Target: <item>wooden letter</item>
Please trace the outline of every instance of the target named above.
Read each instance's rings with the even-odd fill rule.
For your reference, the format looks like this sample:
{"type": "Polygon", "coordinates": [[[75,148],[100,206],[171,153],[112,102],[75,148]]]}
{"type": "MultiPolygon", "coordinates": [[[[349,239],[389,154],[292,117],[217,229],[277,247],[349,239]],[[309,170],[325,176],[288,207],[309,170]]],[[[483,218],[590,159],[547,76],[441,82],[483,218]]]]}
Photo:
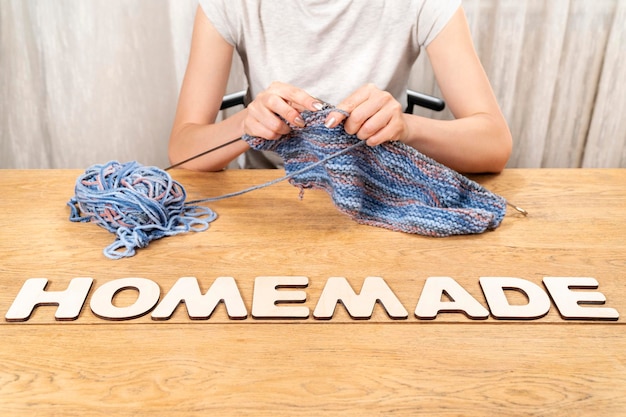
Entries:
{"type": "Polygon", "coordinates": [[[407,319],[408,313],[396,296],[383,279],[379,277],[367,277],[362,286],[360,294],[356,294],[346,279],[342,277],[331,277],[327,281],[313,314],[315,319],[331,319],[334,313],[336,305],[341,302],[353,319],[367,319],[371,318],[375,304],[379,301],[389,316],[394,319],[407,319]]]}
{"type": "Polygon", "coordinates": [[[602,293],[598,292],[571,291],[573,289],[598,289],[598,283],[596,279],[587,277],[544,277],[543,281],[559,311],[560,315],[565,319],[586,320],[619,320],[619,315],[618,311],[612,308],[602,307],[583,307],[584,304],[597,305],[602,305],[606,302],[606,298],[602,293]]]}
{"type": "Polygon", "coordinates": [[[546,315],[550,309],[550,299],[543,289],[539,286],[527,280],[509,277],[481,277],[479,281],[484,294],[492,314],[496,319],[537,319],[546,315]],[[521,305],[511,305],[508,300],[506,295],[505,290],[521,291],[527,297],[528,303],[521,305]]]}
{"type": "Polygon", "coordinates": [[[77,320],[93,282],[93,278],[73,278],[65,291],[45,291],[48,281],[46,278],[33,278],[26,281],[5,316],[6,321],[12,322],[27,321],[36,307],[43,305],[58,305],[55,315],[55,319],[61,321],[77,320]]]}
{"type": "Polygon", "coordinates": [[[128,320],[140,317],[148,313],[158,302],[160,295],[160,289],[157,283],[148,279],[140,278],[124,278],[111,281],[98,288],[93,294],[90,304],[92,312],[103,319],[116,320],[128,320]],[[113,299],[115,295],[127,289],[134,289],[138,291],[138,295],[137,299],[132,305],[124,307],[118,307],[113,304],[113,299]]]}
{"type": "Polygon", "coordinates": [[[202,294],[196,277],[181,277],[174,285],[158,305],[151,315],[152,319],[157,320],[169,320],[180,303],[184,303],[190,318],[198,320],[203,319],[208,319],[212,314],[219,303],[223,302],[226,308],[228,315],[231,319],[245,319],[247,316],[247,310],[244,303],[234,278],[230,277],[218,277],[211,286],[204,296],[202,294]]]}
{"type": "Polygon", "coordinates": [[[435,319],[439,312],[461,312],[472,319],[487,319],[489,316],[489,311],[483,307],[480,303],[459,284],[453,278],[447,277],[429,277],[424,286],[419,300],[415,310],[415,316],[421,319],[435,319]],[[442,297],[445,293],[452,301],[442,301],[442,297]]]}
{"type": "Polygon", "coordinates": [[[252,316],[255,318],[309,318],[309,308],[304,306],[294,307],[278,305],[286,303],[304,303],[308,297],[305,291],[293,291],[279,290],[282,288],[306,288],[308,285],[308,278],[303,276],[297,276],[293,277],[285,276],[262,276],[255,279],[252,308],[252,316]]]}

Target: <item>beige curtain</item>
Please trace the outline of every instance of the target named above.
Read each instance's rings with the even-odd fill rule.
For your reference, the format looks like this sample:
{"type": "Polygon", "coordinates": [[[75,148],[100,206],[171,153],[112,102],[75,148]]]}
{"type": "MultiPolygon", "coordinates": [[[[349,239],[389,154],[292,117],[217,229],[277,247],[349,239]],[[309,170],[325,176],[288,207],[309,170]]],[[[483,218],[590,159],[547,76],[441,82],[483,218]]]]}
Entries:
{"type": "Polygon", "coordinates": [[[166,148],[177,97],[179,84],[187,57],[196,2],[192,0],[54,0],[0,0],[0,96],[2,100],[0,166],[20,168],[80,168],[114,159],[127,161],[135,158],[142,163],[163,166],[167,163],[166,148]]]}
{"type": "MultiPolygon", "coordinates": [[[[144,164],[167,166],[167,144],[180,84],[187,60],[196,0],[0,0],[0,168],[82,168],[114,159],[122,161],[137,160],[144,164]]],[[[619,0],[464,0],[463,4],[469,19],[476,46],[514,135],[515,149],[509,167],[626,167],[626,73],[624,69],[626,36],[626,2],[619,0]]],[[[416,65],[411,82],[412,89],[437,95],[438,91],[425,54],[416,65]]],[[[244,86],[240,66],[235,65],[229,90],[234,91],[244,86]]],[[[420,111],[433,117],[449,118],[449,113],[436,114],[420,111]]]]}

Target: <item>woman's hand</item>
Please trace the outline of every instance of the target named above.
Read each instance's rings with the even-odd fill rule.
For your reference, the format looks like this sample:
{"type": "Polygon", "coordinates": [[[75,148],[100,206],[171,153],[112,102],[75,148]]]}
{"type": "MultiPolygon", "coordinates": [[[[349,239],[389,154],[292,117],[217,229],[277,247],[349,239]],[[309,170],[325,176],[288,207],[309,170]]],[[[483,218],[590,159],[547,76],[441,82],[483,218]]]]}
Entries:
{"type": "Polygon", "coordinates": [[[247,115],[244,121],[244,131],[247,135],[273,140],[277,139],[290,132],[291,128],[285,121],[294,126],[304,127],[304,121],[299,113],[304,110],[320,110],[324,105],[303,90],[288,84],[274,81],[267,89],[260,93],[247,107],[247,115]]]}
{"type": "Polygon", "coordinates": [[[360,140],[366,140],[369,146],[375,146],[387,141],[404,141],[409,135],[409,129],[407,125],[401,104],[389,93],[381,90],[372,84],[368,84],[358,89],[336,107],[350,114],[347,118],[344,114],[337,112],[331,112],[326,119],[326,126],[330,128],[335,127],[345,119],[344,127],[347,133],[356,135],[360,140]]]}

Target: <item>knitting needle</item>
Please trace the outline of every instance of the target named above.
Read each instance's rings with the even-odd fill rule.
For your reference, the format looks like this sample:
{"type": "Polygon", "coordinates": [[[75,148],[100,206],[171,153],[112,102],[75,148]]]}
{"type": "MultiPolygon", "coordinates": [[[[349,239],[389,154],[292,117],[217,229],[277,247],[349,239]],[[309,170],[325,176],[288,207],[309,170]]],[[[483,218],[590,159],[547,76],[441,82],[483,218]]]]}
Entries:
{"type": "Polygon", "coordinates": [[[180,166],[186,163],[196,159],[212,152],[215,151],[232,144],[242,139],[243,138],[239,137],[230,141],[217,146],[208,150],[202,152],[189,158],[177,163],[170,166],[164,169],[166,171],[180,166]]]}
{"type": "Polygon", "coordinates": [[[506,203],[511,207],[526,217],[528,214],[528,212],[526,210],[507,201],[506,203]]]}
{"type": "MultiPolygon", "coordinates": [[[[206,151],[202,152],[187,159],[170,166],[164,169],[165,172],[169,170],[180,166],[186,163],[196,159],[212,152],[220,149],[236,142],[242,139],[241,137],[232,140],[221,145],[219,145],[206,151]]],[[[335,107],[330,104],[324,101],[317,99],[324,107],[322,108],[323,110],[335,107]]],[[[347,117],[350,114],[346,114],[347,117]]],[[[347,112],[342,112],[345,113],[347,112]]]]}

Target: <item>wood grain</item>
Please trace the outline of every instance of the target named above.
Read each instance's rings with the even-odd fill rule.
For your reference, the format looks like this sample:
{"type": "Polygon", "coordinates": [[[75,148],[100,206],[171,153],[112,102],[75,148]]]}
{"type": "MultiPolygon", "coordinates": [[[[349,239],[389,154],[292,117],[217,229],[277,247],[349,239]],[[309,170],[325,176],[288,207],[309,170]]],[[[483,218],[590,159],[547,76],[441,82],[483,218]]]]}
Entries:
{"type": "Polygon", "coordinates": [[[221,327],[196,325],[134,325],[98,326],[90,338],[86,326],[37,326],[26,332],[20,327],[3,328],[0,380],[0,403],[6,415],[125,416],[283,415],[288,416],[332,415],[377,415],[482,416],[491,414],[513,416],[619,416],[626,405],[625,338],[617,336],[610,326],[507,326],[507,331],[495,325],[433,325],[408,328],[397,324],[358,325],[344,324],[296,325],[255,325],[236,324],[221,327]]]}
{"type": "MultiPolygon", "coordinates": [[[[379,305],[370,320],[354,321],[340,306],[331,320],[229,320],[222,305],[208,320],[191,321],[181,305],[169,321],[155,322],[148,315],[127,322],[111,322],[96,317],[86,305],[76,322],[54,322],[54,306],[43,306],[25,323],[0,322],[0,410],[8,415],[178,416],[213,415],[395,415],[620,416],[626,404],[626,340],[623,336],[623,315],[626,311],[624,272],[626,268],[626,169],[508,170],[498,176],[475,176],[476,180],[530,212],[526,218],[511,210],[499,228],[486,234],[437,239],[414,236],[357,224],[337,211],[324,192],[307,191],[301,201],[298,190],[286,183],[208,205],[221,216],[207,231],[165,238],[152,243],[132,258],[112,262],[101,253],[114,236],[95,225],[70,223],[67,203],[80,170],[0,170],[0,311],[4,316],[26,278],[48,277],[50,291],[63,290],[73,277],[93,277],[96,287],[120,277],[144,277],[158,282],[164,294],[180,276],[197,276],[204,292],[217,276],[234,276],[249,312],[252,301],[254,277],[265,275],[303,275],[309,277],[306,306],[312,311],[328,277],[345,276],[357,291],[366,276],[382,276],[409,312],[408,320],[390,320],[379,305]],[[564,321],[553,306],[546,317],[532,321],[473,321],[458,313],[441,314],[433,322],[415,319],[413,312],[425,280],[431,276],[452,276],[485,306],[478,280],[481,276],[514,276],[539,284],[544,276],[595,276],[609,306],[623,314],[617,322],[564,321]]],[[[176,170],[172,175],[186,187],[189,199],[219,195],[277,178],[281,171],[230,171],[209,174],[176,170]]],[[[133,304],[132,293],[115,301],[133,304]]]]}

